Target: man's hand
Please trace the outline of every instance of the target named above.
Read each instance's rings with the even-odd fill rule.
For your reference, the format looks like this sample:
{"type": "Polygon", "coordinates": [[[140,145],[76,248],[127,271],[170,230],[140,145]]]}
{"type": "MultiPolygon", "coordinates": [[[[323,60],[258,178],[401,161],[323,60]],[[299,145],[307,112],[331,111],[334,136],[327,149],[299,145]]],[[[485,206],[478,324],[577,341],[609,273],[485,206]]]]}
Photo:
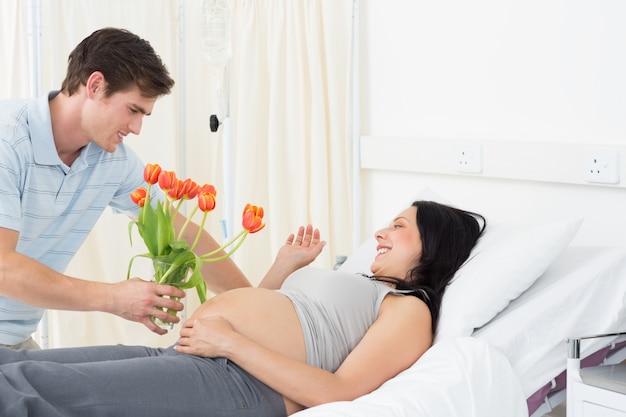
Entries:
{"type": "Polygon", "coordinates": [[[166,334],[167,330],[159,328],[152,320],[152,316],[174,324],[179,322],[180,318],[167,313],[167,310],[182,311],[184,307],[182,303],[170,298],[175,297],[179,299],[185,297],[185,292],[180,289],[166,285],[161,285],[151,282],[144,281],[138,278],[134,278],[111,285],[109,292],[106,296],[110,303],[106,311],[126,319],[144,324],[150,330],[160,335],[166,334]]]}

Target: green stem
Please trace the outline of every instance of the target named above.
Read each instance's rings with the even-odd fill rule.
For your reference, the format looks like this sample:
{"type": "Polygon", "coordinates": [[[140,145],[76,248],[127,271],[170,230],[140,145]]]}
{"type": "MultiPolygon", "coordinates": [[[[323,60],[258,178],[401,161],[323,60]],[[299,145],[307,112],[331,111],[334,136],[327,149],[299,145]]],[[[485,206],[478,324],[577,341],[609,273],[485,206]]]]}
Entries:
{"type": "Polygon", "coordinates": [[[139,217],[139,221],[143,224],[145,224],[145,214],[146,210],[145,206],[151,204],[150,192],[151,190],[151,184],[148,183],[146,194],[146,198],[144,204],[144,206],[140,208],[139,217]]]}
{"type": "MultiPolygon", "coordinates": [[[[182,240],[182,237],[188,225],[198,209],[198,206],[196,205],[189,216],[186,219],[178,235],[177,240],[182,240]]],[[[198,235],[195,240],[194,244],[193,244],[191,249],[192,251],[194,246],[195,248],[195,242],[197,242],[200,234],[201,229],[198,233],[198,235]]],[[[178,208],[177,211],[175,212],[178,212],[178,208]]]]}
{"type": "MultiPolygon", "coordinates": [[[[194,250],[201,236],[203,229],[204,231],[204,226],[206,221],[208,212],[204,212],[203,215],[201,222],[199,226],[199,229],[195,239],[190,249],[192,251],[194,250]]],[[[192,217],[194,215],[197,208],[197,205],[193,212],[192,217]]],[[[183,227],[183,231],[185,227],[186,227],[187,221],[183,227]]],[[[181,240],[180,236],[178,240],[181,240]]]]}
{"type": "Polygon", "coordinates": [[[162,206],[165,213],[167,213],[170,211],[171,203],[172,205],[171,200],[168,194],[168,192],[164,191],[164,199],[163,204],[162,206]]]}
{"type": "Polygon", "coordinates": [[[246,229],[244,229],[228,242],[217,249],[204,255],[200,256],[203,262],[212,262],[224,259],[228,257],[238,249],[241,245],[248,233],[246,229]],[[235,242],[238,239],[240,239],[236,246],[225,254],[220,256],[216,258],[210,258],[211,256],[216,254],[223,250],[235,242]]]}
{"type": "Polygon", "coordinates": [[[173,214],[174,216],[172,217],[176,217],[176,216],[180,210],[181,207],[183,203],[186,199],[185,198],[181,198],[178,202],[175,208],[175,210],[173,214]]]}
{"type": "Polygon", "coordinates": [[[231,256],[241,245],[245,239],[247,235],[246,233],[240,240],[234,248],[225,254],[219,257],[215,258],[203,259],[203,262],[216,262],[222,260],[231,256]]]}
{"type": "Polygon", "coordinates": [[[178,266],[174,264],[170,264],[170,265],[167,270],[161,277],[159,284],[164,283],[162,282],[167,282],[166,278],[170,277],[169,276],[176,267],[178,267],[178,266]]]}

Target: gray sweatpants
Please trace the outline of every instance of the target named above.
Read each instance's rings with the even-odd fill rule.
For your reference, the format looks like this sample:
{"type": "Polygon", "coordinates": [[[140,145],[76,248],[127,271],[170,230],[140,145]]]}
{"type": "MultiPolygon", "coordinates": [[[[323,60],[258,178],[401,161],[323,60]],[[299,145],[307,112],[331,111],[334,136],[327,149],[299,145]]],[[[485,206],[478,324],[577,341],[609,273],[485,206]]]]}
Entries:
{"type": "Polygon", "coordinates": [[[212,359],[177,353],[173,348],[161,349],[118,345],[111,346],[63,349],[29,350],[13,350],[0,348],[0,416],[15,417],[29,416],[62,417],[112,416],[116,417],[227,416],[281,417],[287,415],[281,396],[233,363],[223,358],[212,359]]]}

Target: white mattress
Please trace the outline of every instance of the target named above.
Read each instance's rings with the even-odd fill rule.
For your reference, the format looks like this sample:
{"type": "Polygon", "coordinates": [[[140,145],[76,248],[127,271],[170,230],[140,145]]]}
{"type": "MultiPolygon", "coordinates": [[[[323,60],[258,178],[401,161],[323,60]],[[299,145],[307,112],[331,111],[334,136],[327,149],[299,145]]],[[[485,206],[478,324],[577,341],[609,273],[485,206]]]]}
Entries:
{"type": "MultiPolygon", "coordinates": [[[[532,286],[489,323],[474,332],[474,336],[485,341],[505,354],[521,383],[524,394],[527,398],[566,369],[567,347],[565,338],[615,332],[626,330],[626,248],[606,247],[571,247],[567,248],[532,286]]],[[[607,345],[612,340],[604,338],[583,341],[581,345],[581,357],[585,357],[607,345]]]]}

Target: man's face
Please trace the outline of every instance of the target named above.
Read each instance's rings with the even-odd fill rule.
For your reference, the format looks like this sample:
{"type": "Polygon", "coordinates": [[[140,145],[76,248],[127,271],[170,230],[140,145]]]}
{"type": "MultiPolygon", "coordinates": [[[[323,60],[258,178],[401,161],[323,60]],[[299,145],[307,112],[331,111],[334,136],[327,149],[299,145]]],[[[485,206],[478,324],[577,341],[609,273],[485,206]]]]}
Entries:
{"type": "Polygon", "coordinates": [[[109,97],[105,96],[103,89],[95,94],[85,107],[83,111],[83,127],[89,139],[108,152],[114,152],[118,146],[129,133],[137,135],[140,133],[144,116],[150,115],[157,98],[146,98],[141,95],[138,88],[135,87],[129,90],[115,93],[109,97]]]}

